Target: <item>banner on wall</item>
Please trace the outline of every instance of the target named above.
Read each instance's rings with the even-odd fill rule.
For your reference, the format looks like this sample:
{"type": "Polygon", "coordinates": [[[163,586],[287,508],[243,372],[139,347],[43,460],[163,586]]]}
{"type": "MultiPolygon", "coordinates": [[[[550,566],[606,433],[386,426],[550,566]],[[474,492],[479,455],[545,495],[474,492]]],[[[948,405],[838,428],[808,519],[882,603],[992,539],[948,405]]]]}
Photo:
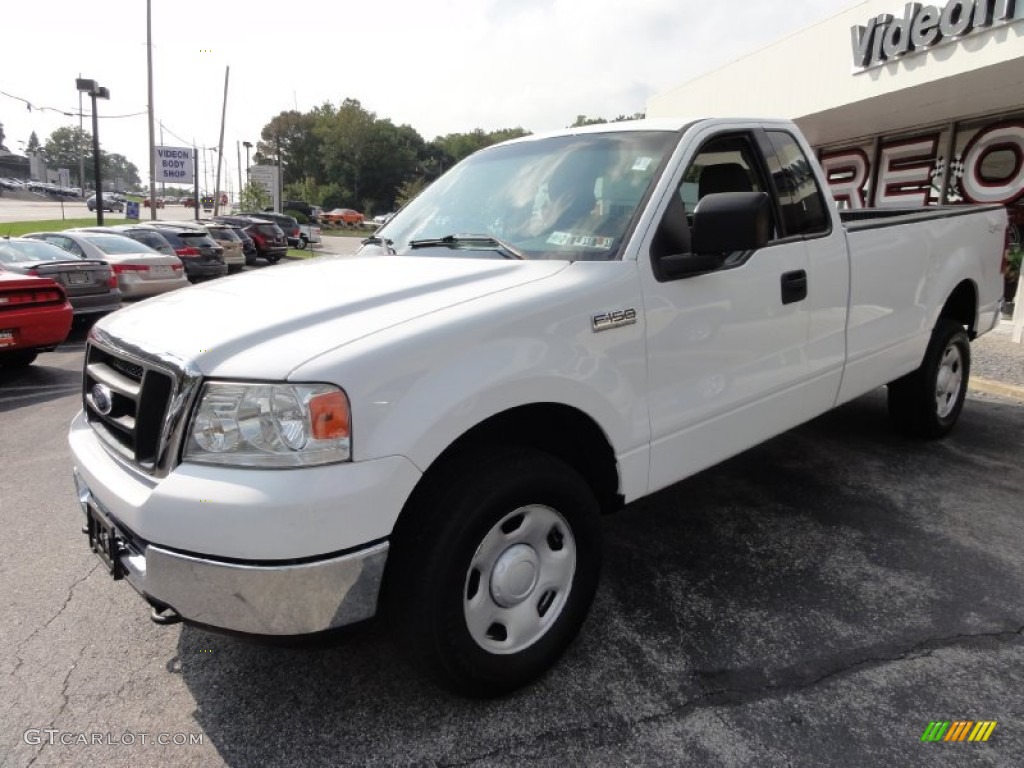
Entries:
{"type": "MultiPolygon", "coordinates": [[[[946,159],[939,148],[949,146],[942,132],[933,132],[906,139],[880,141],[876,174],[867,150],[859,147],[824,151],[821,156],[822,167],[834,198],[841,206],[850,208],[935,205],[942,201],[941,181],[946,175],[946,159]]],[[[1012,120],[958,132],[950,162],[945,199],[947,203],[995,203],[1009,205],[1024,197],[1024,120],[1012,120]]]]}

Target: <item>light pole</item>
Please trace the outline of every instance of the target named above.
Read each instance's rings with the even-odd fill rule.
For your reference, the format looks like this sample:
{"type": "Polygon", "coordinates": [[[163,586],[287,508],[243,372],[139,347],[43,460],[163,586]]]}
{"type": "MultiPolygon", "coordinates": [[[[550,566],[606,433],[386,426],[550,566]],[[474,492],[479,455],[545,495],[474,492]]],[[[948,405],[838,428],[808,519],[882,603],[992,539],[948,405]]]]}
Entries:
{"type": "Polygon", "coordinates": [[[97,225],[103,226],[103,208],[101,174],[101,163],[98,132],[97,98],[109,99],[109,89],[99,86],[95,80],[79,78],[76,81],[76,86],[79,92],[87,93],[91,97],[92,107],[94,169],[96,203],[97,225]]]}
{"type": "Polygon", "coordinates": [[[250,150],[253,146],[252,142],[247,141],[243,141],[242,144],[246,149],[246,185],[250,184],[250,150]]]}

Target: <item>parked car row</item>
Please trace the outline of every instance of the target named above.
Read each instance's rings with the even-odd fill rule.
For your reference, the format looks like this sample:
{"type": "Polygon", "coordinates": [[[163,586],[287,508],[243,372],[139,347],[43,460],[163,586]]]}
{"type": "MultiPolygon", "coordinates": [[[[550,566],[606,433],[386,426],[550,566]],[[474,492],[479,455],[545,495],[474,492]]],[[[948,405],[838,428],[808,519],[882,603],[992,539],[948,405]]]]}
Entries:
{"type": "Polygon", "coordinates": [[[280,227],[268,219],[245,216],[228,216],[204,221],[158,221],[124,225],[37,232],[21,237],[0,238],[0,368],[15,368],[31,364],[39,352],[53,349],[65,339],[73,318],[88,318],[117,310],[124,299],[141,299],[185,287],[191,282],[224,276],[262,258],[273,265],[287,253],[287,241],[280,227]]]}

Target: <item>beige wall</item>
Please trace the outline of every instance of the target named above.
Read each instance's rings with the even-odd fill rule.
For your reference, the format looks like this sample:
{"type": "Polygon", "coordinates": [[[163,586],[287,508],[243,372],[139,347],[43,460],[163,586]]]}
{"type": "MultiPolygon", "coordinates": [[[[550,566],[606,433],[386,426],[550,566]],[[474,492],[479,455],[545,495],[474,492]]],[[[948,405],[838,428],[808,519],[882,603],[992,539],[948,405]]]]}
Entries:
{"type": "Polygon", "coordinates": [[[886,13],[902,19],[905,3],[895,0],[866,0],[829,19],[779,41],[715,71],[700,76],[648,101],[647,116],[760,116],[796,119],[814,145],[831,144],[880,133],[891,133],[926,125],[997,112],[1024,104],[1024,0],[1017,1],[1016,21],[982,30],[864,71],[855,71],[850,29],[886,13]]]}

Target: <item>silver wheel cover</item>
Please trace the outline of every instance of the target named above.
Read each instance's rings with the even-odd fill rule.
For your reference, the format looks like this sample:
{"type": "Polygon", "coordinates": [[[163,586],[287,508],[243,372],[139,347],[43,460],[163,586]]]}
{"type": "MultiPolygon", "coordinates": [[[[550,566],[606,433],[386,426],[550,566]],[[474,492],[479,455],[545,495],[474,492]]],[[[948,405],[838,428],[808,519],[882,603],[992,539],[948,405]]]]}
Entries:
{"type": "Polygon", "coordinates": [[[950,344],[943,353],[937,372],[935,390],[937,415],[941,418],[946,418],[953,411],[964,383],[963,374],[963,360],[959,347],[955,344],[950,344]]]}
{"type": "Polygon", "coordinates": [[[481,648],[493,654],[513,654],[528,648],[546,634],[565,607],[572,586],[577,556],[576,544],[569,525],[558,511],[543,505],[527,505],[509,513],[487,532],[473,556],[465,578],[463,596],[464,615],[470,635],[481,648]]]}

